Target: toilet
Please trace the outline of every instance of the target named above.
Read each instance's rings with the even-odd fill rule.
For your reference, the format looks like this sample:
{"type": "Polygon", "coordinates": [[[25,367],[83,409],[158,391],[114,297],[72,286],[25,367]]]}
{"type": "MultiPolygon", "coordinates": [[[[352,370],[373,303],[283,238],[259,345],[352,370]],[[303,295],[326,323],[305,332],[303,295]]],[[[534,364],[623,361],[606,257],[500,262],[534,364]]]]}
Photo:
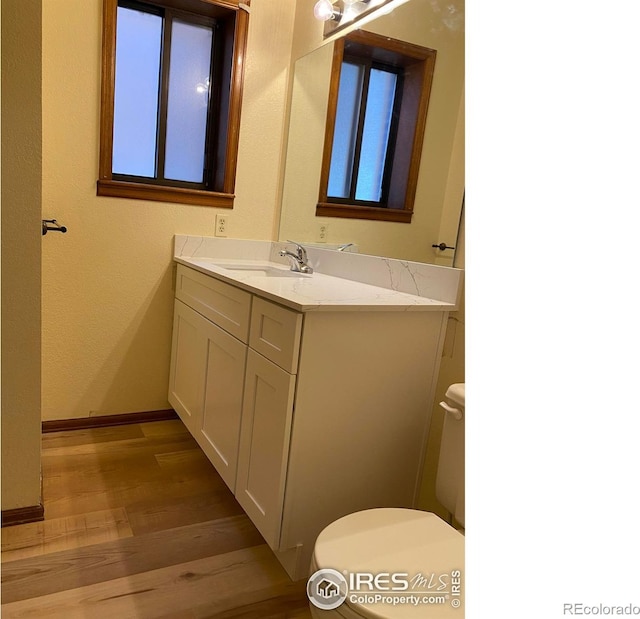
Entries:
{"type": "MultiPolygon", "coordinates": [[[[464,616],[464,534],[433,513],[403,508],[376,508],[349,514],[328,525],[317,538],[311,563],[311,575],[307,586],[311,616],[315,619],[441,619],[464,616]]],[[[464,436],[465,384],[460,383],[449,386],[441,406],[445,413],[436,485],[436,497],[454,517],[457,526],[464,526],[464,436]]]]}

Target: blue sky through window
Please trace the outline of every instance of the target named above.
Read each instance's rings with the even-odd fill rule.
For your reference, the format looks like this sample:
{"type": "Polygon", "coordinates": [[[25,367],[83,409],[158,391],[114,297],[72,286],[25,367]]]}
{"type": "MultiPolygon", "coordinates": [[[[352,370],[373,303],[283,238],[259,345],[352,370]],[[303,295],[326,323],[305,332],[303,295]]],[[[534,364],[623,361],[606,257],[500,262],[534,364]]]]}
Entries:
{"type": "Polygon", "coordinates": [[[118,7],[117,18],[117,37],[114,118],[113,153],[112,173],[151,177],[155,176],[156,162],[157,114],[159,93],[160,55],[162,36],[162,17],[144,12],[118,7]]]}
{"type": "Polygon", "coordinates": [[[377,202],[382,201],[382,188],[398,78],[395,73],[377,68],[370,68],[365,112],[358,164],[358,169],[354,170],[356,154],[358,127],[365,76],[365,65],[344,61],[341,68],[327,196],[335,198],[353,198],[364,201],[377,202]],[[356,180],[355,196],[351,196],[351,186],[355,174],[356,180]]]}
{"type": "Polygon", "coordinates": [[[165,170],[165,177],[169,179],[202,183],[205,157],[205,144],[209,97],[211,54],[213,34],[211,27],[192,24],[174,20],[172,34],[167,122],[167,132],[165,170]]]}
{"type": "Polygon", "coordinates": [[[393,73],[372,68],[370,75],[367,103],[355,196],[357,200],[380,201],[382,197],[382,187],[395,95],[397,76],[393,73]]]}
{"type": "Polygon", "coordinates": [[[328,186],[328,197],[348,197],[350,192],[355,144],[357,133],[357,125],[361,98],[362,84],[364,77],[363,66],[344,62],[341,69],[331,161],[328,186]]]}

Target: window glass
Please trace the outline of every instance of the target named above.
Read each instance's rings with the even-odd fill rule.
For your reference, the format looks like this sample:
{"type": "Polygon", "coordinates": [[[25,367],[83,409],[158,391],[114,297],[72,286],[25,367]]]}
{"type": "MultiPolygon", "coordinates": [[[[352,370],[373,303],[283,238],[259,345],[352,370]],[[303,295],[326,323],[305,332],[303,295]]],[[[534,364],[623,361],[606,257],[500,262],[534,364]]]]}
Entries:
{"type": "Polygon", "coordinates": [[[112,171],[119,174],[151,177],[155,176],[156,162],[157,113],[159,92],[160,66],[160,54],[162,38],[162,17],[156,15],[118,6],[117,19],[117,47],[116,56],[112,171]]]}
{"type": "Polygon", "coordinates": [[[165,179],[204,183],[205,144],[208,112],[213,32],[211,27],[174,20],[172,29],[169,82],[165,166],[165,179]]]}
{"type": "Polygon", "coordinates": [[[328,186],[328,195],[332,197],[339,197],[344,198],[349,196],[353,171],[353,165],[360,107],[362,87],[364,76],[364,66],[345,62],[342,66],[340,77],[335,127],[328,186]]]}
{"type": "Polygon", "coordinates": [[[409,223],[412,219],[425,132],[425,121],[435,64],[436,50],[365,31],[357,30],[334,42],[321,169],[316,215],[409,223]]]}
{"type": "Polygon", "coordinates": [[[100,151],[97,195],[133,199],[233,208],[244,62],[248,31],[248,12],[231,0],[103,0],[102,83],[100,117],[100,151]]]}
{"type": "Polygon", "coordinates": [[[382,200],[382,186],[387,154],[396,87],[397,77],[394,73],[373,68],[370,73],[361,150],[359,162],[355,197],[357,200],[378,201],[382,200]]]}

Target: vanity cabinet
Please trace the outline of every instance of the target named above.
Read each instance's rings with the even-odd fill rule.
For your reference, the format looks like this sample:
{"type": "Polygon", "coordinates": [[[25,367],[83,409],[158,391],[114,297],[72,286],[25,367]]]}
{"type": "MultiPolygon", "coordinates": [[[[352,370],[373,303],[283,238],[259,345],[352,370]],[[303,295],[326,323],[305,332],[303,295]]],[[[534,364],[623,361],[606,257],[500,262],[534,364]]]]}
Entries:
{"type": "Polygon", "coordinates": [[[188,429],[211,461],[227,485],[234,490],[238,457],[238,450],[247,346],[177,299],[175,304],[169,399],[188,429]]]}
{"type": "Polygon", "coordinates": [[[282,516],[292,419],[295,377],[251,349],[248,354],[245,378],[245,396],[242,416],[236,489],[235,494],[238,501],[272,548],[278,548],[282,516]]]}
{"type": "Polygon", "coordinates": [[[383,307],[296,310],[180,263],[177,269],[169,400],[293,580],[307,578],[316,535],[329,523],[349,513],[374,507],[414,507],[418,496],[432,402],[447,316],[446,311],[391,311],[383,307]]]}
{"type": "Polygon", "coordinates": [[[253,295],[250,324],[249,348],[246,365],[239,450],[239,458],[235,493],[237,499],[272,548],[278,548],[282,518],[282,507],[284,499],[296,380],[296,375],[302,326],[302,314],[280,306],[253,295]]]}
{"type": "Polygon", "coordinates": [[[302,314],[259,298],[180,265],[177,274],[169,396],[170,401],[191,433],[269,544],[276,548],[279,539],[293,408],[293,399],[302,321],[302,314]]]}

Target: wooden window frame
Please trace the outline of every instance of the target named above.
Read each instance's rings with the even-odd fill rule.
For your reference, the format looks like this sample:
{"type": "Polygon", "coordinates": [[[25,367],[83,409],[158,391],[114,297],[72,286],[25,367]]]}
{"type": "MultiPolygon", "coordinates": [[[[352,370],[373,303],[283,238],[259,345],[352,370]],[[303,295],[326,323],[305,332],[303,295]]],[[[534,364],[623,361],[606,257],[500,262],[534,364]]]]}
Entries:
{"type": "MultiPolygon", "coordinates": [[[[96,195],[225,208],[233,208],[242,94],[248,27],[248,11],[241,8],[239,0],[138,0],[142,4],[166,8],[216,20],[221,43],[220,50],[223,54],[222,93],[218,111],[210,132],[218,137],[208,142],[208,146],[214,150],[213,158],[218,164],[211,174],[210,183],[216,190],[189,187],[189,183],[163,184],[133,180],[113,179],[112,166],[115,79],[116,24],[118,0],[103,0],[103,28],[99,174],[96,195]]],[[[243,4],[249,5],[250,0],[246,0],[243,4]]]]}
{"type": "Polygon", "coordinates": [[[436,50],[400,41],[358,29],[335,42],[333,55],[318,204],[316,208],[316,216],[322,216],[363,219],[410,223],[412,219],[430,95],[436,59],[436,50]],[[397,120],[396,148],[391,147],[390,176],[386,206],[377,206],[328,196],[328,185],[338,98],[341,67],[344,59],[353,56],[400,68],[402,75],[400,111],[397,120]],[[403,144],[410,144],[406,149],[403,144]]]}
{"type": "Polygon", "coordinates": [[[355,150],[353,160],[353,174],[350,182],[349,197],[334,197],[328,198],[331,202],[349,205],[354,204],[362,206],[371,206],[385,209],[388,198],[393,154],[396,142],[399,116],[401,107],[403,73],[401,68],[383,64],[367,57],[349,55],[345,52],[341,65],[352,64],[362,67],[364,76],[362,85],[355,140],[355,150]],[[397,80],[394,95],[392,119],[389,129],[389,138],[386,153],[384,170],[382,176],[381,199],[377,201],[356,200],[355,196],[357,186],[359,165],[362,151],[362,143],[364,135],[364,125],[365,115],[368,103],[369,87],[371,72],[375,68],[395,75],[397,80]]]}

